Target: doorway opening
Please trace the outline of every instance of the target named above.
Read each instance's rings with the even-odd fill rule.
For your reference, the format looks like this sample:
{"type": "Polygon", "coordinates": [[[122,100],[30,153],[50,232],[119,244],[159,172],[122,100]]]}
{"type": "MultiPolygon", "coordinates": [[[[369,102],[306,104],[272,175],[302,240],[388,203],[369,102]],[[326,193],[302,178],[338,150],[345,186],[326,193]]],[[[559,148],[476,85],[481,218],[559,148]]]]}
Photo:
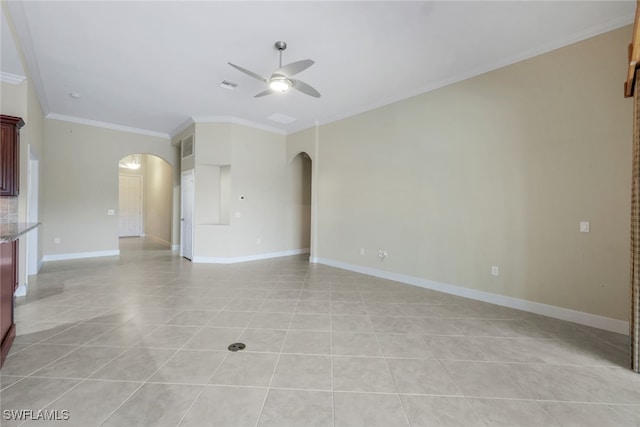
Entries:
{"type": "Polygon", "coordinates": [[[151,249],[171,249],[172,235],[173,189],[173,167],[166,161],[156,155],[137,153],[123,157],[119,162],[119,208],[118,212],[119,224],[120,250],[125,251],[151,249]]]}
{"type": "Polygon", "coordinates": [[[194,171],[192,169],[187,171],[183,171],[181,177],[181,236],[180,255],[189,260],[193,260],[193,256],[194,210],[194,171]]]}
{"type": "Polygon", "coordinates": [[[312,221],[311,217],[312,213],[311,201],[312,183],[312,161],[309,155],[305,152],[301,152],[293,158],[289,165],[289,182],[291,190],[290,193],[291,197],[287,215],[290,226],[289,231],[296,247],[300,249],[309,250],[311,243],[311,225],[312,221]]]}
{"type": "MultiPolygon", "coordinates": [[[[39,191],[40,172],[39,159],[36,152],[31,145],[28,145],[27,184],[27,222],[32,223],[39,222],[39,191]]],[[[26,235],[26,272],[25,283],[20,285],[16,291],[14,296],[26,296],[29,277],[38,274],[42,263],[40,255],[39,240],[40,240],[38,227],[26,235]]]]}

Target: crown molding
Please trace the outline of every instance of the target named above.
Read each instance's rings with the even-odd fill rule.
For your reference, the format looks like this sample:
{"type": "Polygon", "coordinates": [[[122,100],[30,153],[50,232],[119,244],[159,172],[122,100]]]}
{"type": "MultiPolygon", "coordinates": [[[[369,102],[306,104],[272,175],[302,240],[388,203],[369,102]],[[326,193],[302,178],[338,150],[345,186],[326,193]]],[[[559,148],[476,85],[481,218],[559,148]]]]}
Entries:
{"type": "Polygon", "coordinates": [[[266,125],[246,119],[234,116],[193,116],[192,119],[195,123],[228,123],[237,124],[249,127],[256,129],[278,134],[287,136],[287,132],[284,130],[279,128],[266,125]]]}
{"type": "MultiPolygon", "coordinates": [[[[634,15],[615,19],[606,22],[572,34],[566,37],[538,47],[524,51],[498,61],[475,68],[435,82],[423,87],[388,98],[380,102],[331,117],[326,120],[321,121],[320,125],[325,125],[370,111],[442,88],[447,86],[467,80],[492,71],[548,53],[553,51],[626,26],[634,23],[634,15]]],[[[300,126],[295,128],[295,133],[304,130],[313,126],[304,127],[300,126]]]]}
{"type": "Polygon", "coordinates": [[[87,119],[53,113],[49,113],[44,118],[74,123],[97,127],[131,133],[162,138],[165,139],[170,139],[169,134],[165,133],[132,127],[124,126],[111,123],[87,119]]]}
{"type": "Polygon", "coordinates": [[[189,127],[195,124],[194,120],[190,117],[185,120],[185,121],[170,132],[169,135],[171,139],[175,138],[177,135],[181,133],[189,127]]]}
{"type": "Polygon", "coordinates": [[[11,84],[17,85],[21,83],[26,80],[26,77],[21,75],[17,75],[9,73],[4,72],[0,72],[0,81],[5,82],[11,84]]]}
{"type": "Polygon", "coordinates": [[[39,64],[36,56],[31,33],[31,26],[24,9],[24,2],[16,1],[2,2],[10,13],[6,13],[7,22],[17,37],[14,37],[14,41],[18,50],[22,53],[24,73],[30,75],[30,82],[33,86],[40,103],[41,110],[46,117],[50,110],[46,94],[42,80],[39,64]]]}

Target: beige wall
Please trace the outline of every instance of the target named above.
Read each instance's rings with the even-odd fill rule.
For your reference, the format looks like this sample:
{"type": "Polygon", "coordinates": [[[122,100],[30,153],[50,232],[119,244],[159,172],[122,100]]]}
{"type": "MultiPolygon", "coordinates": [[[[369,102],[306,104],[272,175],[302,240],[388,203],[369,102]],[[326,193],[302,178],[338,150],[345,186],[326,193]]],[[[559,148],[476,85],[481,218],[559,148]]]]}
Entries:
{"type": "Polygon", "coordinates": [[[27,113],[27,102],[28,98],[27,94],[28,88],[28,83],[26,80],[19,84],[13,84],[2,81],[0,81],[0,104],[1,114],[21,117],[25,117],[27,113]]]}
{"type": "MultiPolygon", "coordinates": [[[[40,161],[40,167],[42,167],[43,147],[43,124],[44,120],[43,113],[33,86],[28,79],[16,85],[0,81],[0,114],[22,117],[26,125],[21,129],[20,142],[20,194],[17,201],[17,220],[24,223],[27,218],[27,202],[29,193],[28,172],[29,152],[30,148],[40,161]]],[[[19,239],[19,282],[22,286],[27,283],[27,238],[24,236],[19,239]]],[[[39,237],[38,259],[43,258],[41,229],[39,237]]],[[[42,175],[40,172],[39,187],[39,198],[42,202],[42,175]]],[[[42,203],[40,203],[39,216],[42,221],[42,203]]]]}
{"type": "MultiPolygon", "coordinates": [[[[49,119],[45,119],[46,140],[44,156],[45,162],[43,170],[44,191],[43,198],[44,222],[43,227],[45,256],[114,251],[118,251],[118,215],[108,216],[106,210],[118,208],[118,162],[124,156],[135,153],[154,154],[166,160],[177,170],[178,155],[177,148],[172,146],[168,139],[49,119]],[[53,243],[56,236],[62,240],[60,244],[53,243]]],[[[178,178],[174,176],[174,188],[178,178]]]]}
{"type": "Polygon", "coordinates": [[[310,259],[317,259],[317,237],[319,233],[317,219],[319,167],[320,160],[319,151],[320,127],[316,126],[287,136],[287,157],[288,161],[292,161],[298,154],[304,153],[310,157],[311,176],[305,175],[305,179],[310,179],[309,188],[310,192],[309,209],[309,236],[310,259]]]}
{"type": "Polygon", "coordinates": [[[475,78],[321,127],[318,208],[318,257],[513,297],[628,321],[629,297],[629,229],[631,162],[632,103],[621,95],[627,45],[631,36],[630,26],[475,78]],[[579,233],[579,221],[591,221],[591,233],[579,233]],[[377,250],[388,250],[388,257],[383,263],[377,259],[377,250]],[[500,277],[490,275],[491,265],[500,266],[500,277]]]}
{"type": "Polygon", "coordinates": [[[159,157],[151,155],[144,155],[144,221],[145,235],[168,245],[172,244],[173,182],[174,178],[173,169],[169,163],[159,157]]]}
{"type": "Polygon", "coordinates": [[[119,167],[119,175],[134,175],[142,177],[142,187],[143,209],[142,218],[144,235],[168,246],[172,246],[173,194],[174,171],[170,164],[158,156],[146,154],[134,153],[140,156],[141,168],[134,170],[119,167]]]}
{"type": "Polygon", "coordinates": [[[308,229],[304,230],[303,184],[299,182],[304,171],[303,165],[289,165],[287,158],[287,145],[285,136],[230,123],[195,123],[195,165],[194,254],[196,261],[217,261],[224,259],[262,256],[308,248],[308,229]],[[226,193],[220,187],[220,181],[230,183],[228,196],[229,224],[220,224],[223,214],[215,214],[226,204],[219,202],[220,195],[226,193]],[[220,166],[229,165],[229,176],[220,178],[220,166]]]}
{"type": "Polygon", "coordinates": [[[300,247],[305,248],[310,248],[311,222],[311,192],[312,162],[309,156],[301,153],[291,160],[287,167],[287,183],[289,187],[285,215],[285,223],[288,225],[286,229],[286,237],[294,241],[298,238],[300,247]]]}

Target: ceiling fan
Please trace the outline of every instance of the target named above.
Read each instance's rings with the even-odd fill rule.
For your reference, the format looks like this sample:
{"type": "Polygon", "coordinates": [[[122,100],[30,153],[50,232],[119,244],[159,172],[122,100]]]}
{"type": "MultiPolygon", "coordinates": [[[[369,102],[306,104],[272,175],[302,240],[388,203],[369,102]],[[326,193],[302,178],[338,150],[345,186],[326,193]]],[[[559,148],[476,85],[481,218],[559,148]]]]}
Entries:
{"type": "Polygon", "coordinates": [[[258,74],[230,62],[229,65],[246,74],[269,85],[268,89],[255,95],[255,98],[279,92],[285,92],[292,88],[298,90],[304,94],[318,98],[321,96],[317,90],[308,84],[299,80],[290,77],[293,76],[305,70],[314,64],[314,61],[310,59],[301,60],[282,66],[282,53],[287,47],[286,42],[280,41],[276,41],[274,45],[279,52],[279,68],[273,72],[269,79],[264,78],[258,74]]]}

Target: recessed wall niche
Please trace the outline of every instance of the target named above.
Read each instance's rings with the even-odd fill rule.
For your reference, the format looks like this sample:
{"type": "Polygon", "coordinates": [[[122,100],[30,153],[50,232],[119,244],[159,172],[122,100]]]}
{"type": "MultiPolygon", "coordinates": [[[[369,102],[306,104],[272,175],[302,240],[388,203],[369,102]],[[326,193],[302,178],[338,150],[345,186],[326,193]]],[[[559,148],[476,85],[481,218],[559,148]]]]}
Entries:
{"type": "Polygon", "coordinates": [[[199,193],[196,199],[198,202],[196,206],[197,216],[201,220],[197,223],[204,225],[230,225],[231,180],[230,165],[218,165],[198,164],[196,168],[196,179],[198,183],[195,193],[199,193]]]}

